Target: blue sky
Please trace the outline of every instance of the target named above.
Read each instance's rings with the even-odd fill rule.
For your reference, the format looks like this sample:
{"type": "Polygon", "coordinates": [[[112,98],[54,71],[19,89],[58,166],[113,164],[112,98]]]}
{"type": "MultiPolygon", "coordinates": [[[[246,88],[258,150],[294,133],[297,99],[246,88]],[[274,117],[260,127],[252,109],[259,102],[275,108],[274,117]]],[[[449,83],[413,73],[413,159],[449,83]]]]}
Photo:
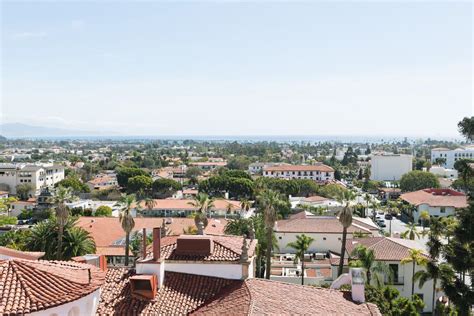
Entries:
{"type": "Polygon", "coordinates": [[[473,7],[470,2],[391,2],[317,2],[291,3],[251,2],[117,2],[113,1],[77,2],[19,2],[2,2],[2,121],[54,126],[86,130],[101,130],[133,135],[277,134],[281,135],[324,134],[439,136],[456,135],[456,123],[464,116],[473,115],[472,80],[473,7]]]}

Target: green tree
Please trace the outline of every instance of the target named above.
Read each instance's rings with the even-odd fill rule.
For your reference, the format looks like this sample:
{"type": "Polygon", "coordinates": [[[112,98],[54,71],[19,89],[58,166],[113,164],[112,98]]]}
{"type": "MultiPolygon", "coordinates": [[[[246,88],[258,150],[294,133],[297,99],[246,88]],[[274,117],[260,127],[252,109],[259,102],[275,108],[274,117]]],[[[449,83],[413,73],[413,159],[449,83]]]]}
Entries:
{"type": "Polygon", "coordinates": [[[304,273],[305,269],[304,264],[304,256],[312,242],[314,241],[314,239],[304,234],[300,235],[297,235],[296,238],[297,238],[295,242],[290,242],[287,246],[292,248],[295,249],[296,253],[296,257],[300,259],[301,265],[301,284],[304,285],[304,273]]]}
{"type": "Polygon", "coordinates": [[[341,191],[341,193],[337,198],[339,202],[343,204],[342,208],[338,215],[339,217],[339,221],[343,228],[342,235],[342,239],[340,259],[338,270],[338,276],[342,275],[343,269],[344,260],[346,249],[347,231],[348,227],[350,227],[352,223],[352,208],[350,204],[355,197],[354,193],[350,191],[346,190],[347,191],[341,191]]]}
{"type": "Polygon", "coordinates": [[[409,256],[402,259],[401,262],[402,265],[410,263],[412,263],[412,285],[411,294],[413,297],[414,293],[414,289],[416,281],[416,277],[415,270],[416,265],[422,266],[426,266],[428,262],[428,258],[423,254],[421,250],[417,249],[410,249],[409,254],[409,256]]]}
{"type": "Polygon", "coordinates": [[[153,181],[151,177],[147,175],[138,175],[140,176],[135,176],[128,179],[127,188],[127,192],[136,194],[138,193],[142,193],[150,192],[151,189],[153,184],[153,181]]]}
{"type": "Polygon", "coordinates": [[[202,170],[200,168],[196,167],[190,167],[186,169],[185,177],[189,179],[191,183],[197,183],[197,181],[198,177],[202,174],[202,170]]]}
{"type": "Polygon", "coordinates": [[[26,245],[28,238],[32,231],[28,230],[12,230],[0,235],[0,246],[1,246],[17,250],[25,251],[27,250],[26,245]]]}
{"type": "Polygon", "coordinates": [[[272,241],[273,239],[273,230],[275,223],[277,219],[277,211],[280,206],[284,203],[281,198],[279,193],[271,190],[264,190],[257,198],[261,209],[263,213],[265,225],[267,242],[266,247],[266,267],[265,278],[270,280],[271,266],[271,260],[273,245],[272,241]]]}
{"type": "Polygon", "coordinates": [[[204,226],[204,228],[207,227],[208,223],[208,214],[210,210],[214,207],[214,200],[204,193],[199,193],[194,197],[194,201],[190,202],[189,203],[189,204],[197,209],[197,210],[194,216],[194,219],[196,227],[199,227],[199,224],[201,221],[204,226]]]}
{"type": "Polygon", "coordinates": [[[407,226],[407,230],[406,230],[401,234],[401,238],[409,239],[411,240],[415,240],[415,238],[420,238],[420,234],[417,229],[417,227],[415,223],[408,223],[407,226]]]}
{"type": "Polygon", "coordinates": [[[227,166],[229,169],[240,170],[247,170],[249,166],[250,162],[250,160],[245,156],[239,156],[237,157],[231,158],[228,162],[227,166]]]}
{"type": "Polygon", "coordinates": [[[20,200],[25,201],[29,198],[29,194],[33,191],[33,186],[30,184],[20,184],[16,186],[17,197],[18,196],[20,200]]]}
{"type": "Polygon", "coordinates": [[[426,225],[429,223],[430,219],[430,215],[428,211],[425,210],[420,213],[420,219],[422,222],[423,230],[425,230],[426,225]]]}
{"type": "Polygon", "coordinates": [[[76,194],[79,193],[86,193],[90,192],[90,188],[84,183],[81,180],[76,174],[73,174],[62,180],[55,185],[56,187],[60,186],[68,188],[71,188],[76,194]]]}
{"type": "Polygon", "coordinates": [[[137,176],[148,176],[148,173],[141,169],[137,168],[119,168],[117,171],[117,181],[120,187],[127,188],[128,182],[130,177],[131,178],[137,176]]]}
{"type": "Polygon", "coordinates": [[[111,217],[112,215],[112,208],[106,205],[100,205],[96,210],[94,214],[94,216],[99,217],[111,217]]]}
{"type": "Polygon", "coordinates": [[[375,261],[375,254],[373,249],[369,249],[363,245],[359,244],[353,250],[351,253],[351,258],[356,260],[350,260],[349,265],[353,267],[362,267],[366,270],[367,280],[367,284],[371,284],[371,279],[372,275],[375,275],[377,279],[379,285],[383,284],[383,279],[382,281],[378,279],[379,274],[384,274],[391,278],[391,271],[387,264],[383,263],[379,261],[375,261]]]}
{"type": "Polygon", "coordinates": [[[411,171],[403,175],[400,181],[400,187],[403,192],[408,192],[415,191],[428,188],[439,188],[440,186],[438,178],[434,174],[427,172],[415,170],[416,171],[411,171]]]}
{"type": "Polygon", "coordinates": [[[6,225],[16,225],[17,223],[17,218],[12,216],[0,215],[0,227],[6,225]]]}
{"type": "Polygon", "coordinates": [[[163,179],[158,179],[153,182],[152,187],[152,191],[154,196],[158,198],[167,198],[171,196],[177,191],[182,189],[182,185],[178,182],[174,180],[170,179],[166,179],[162,178],[163,179]]]}
{"type": "Polygon", "coordinates": [[[135,222],[131,212],[134,207],[138,208],[136,199],[134,194],[126,195],[122,195],[117,204],[119,207],[119,219],[121,226],[125,233],[125,266],[129,266],[130,237],[130,234],[135,226],[135,222]]]}
{"type": "Polygon", "coordinates": [[[436,315],[436,288],[437,282],[440,278],[441,272],[439,260],[441,255],[441,251],[443,247],[443,245],[441,241],[441,237],[443,233],[444,226],[442,222],[439,218],[433,218],[430,224],[430,230],[428,234],[428,240],[427,244],[428,248],[428,252],[430,256],[430,259],[427,263],[426,270],[421,270],[415,273],[414,279],[419,282],[419,288],[421,289],[425,283],[429,280],[433,280],[432,301],[433,315],[436,315]]]}
{"type": "MultiPolygon", "coordinates": [[[[52,260],[57,258],[59,227],[58,223],[54,217],[53,218],[43,221],[35,225],[31,230],[31,234],[28,235],[25,250],[30,251],[40,251],[45,252],[45,256],[43,258],[47,260],[52,260]]],[[[95,253],[95,244],[93,239],[88,232],[81,228],[76,226],[77,218],[69,217],[63,228],[64,237],[61,256],[62,260],[69,260],[75,256],[81,256],[86,254],[95,253]]]]}
{"type": "Polygon", "coordinates": [[[458,123],[458,128],[460,133],[469,140],[472,141],[474,140],[474,116],[472,117],[467,117],[463,118],[463,120],[458,123]]]}
{"type": "Polygon", "coordinates": [[[64,227],[68,221],[69,215],[69,209],[66,204],[76,199],[72,192],[72,189],[59,186],[56,189],[53,195],[51,202],[54,206],[55,214],[56,221],[58,226],[58,231],[57,254],[57,259],[62,261],[62,256],[63,252],[62,248],[64,227]]]}

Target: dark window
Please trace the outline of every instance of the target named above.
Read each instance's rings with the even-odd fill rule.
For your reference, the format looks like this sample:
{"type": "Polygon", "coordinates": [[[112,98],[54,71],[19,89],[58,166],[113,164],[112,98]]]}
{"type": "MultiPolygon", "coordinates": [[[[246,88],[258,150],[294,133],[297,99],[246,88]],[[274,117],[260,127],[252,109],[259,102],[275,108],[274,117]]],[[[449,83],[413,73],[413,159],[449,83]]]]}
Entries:
{"type": "Polygon", "coordinates": [[[399,269],[398,264],[389,264],[389,268],[392,273],[393,281],[394,283],[398,283],[399,275],[399,269]]]}

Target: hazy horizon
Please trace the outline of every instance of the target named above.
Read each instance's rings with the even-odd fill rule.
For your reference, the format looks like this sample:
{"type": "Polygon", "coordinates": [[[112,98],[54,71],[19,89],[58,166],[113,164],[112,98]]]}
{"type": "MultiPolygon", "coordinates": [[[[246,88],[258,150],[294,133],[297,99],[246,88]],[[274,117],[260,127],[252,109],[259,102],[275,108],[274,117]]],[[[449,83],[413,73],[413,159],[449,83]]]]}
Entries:
{"type": "Polygon", "coordinates": [[[472,53],[473,3],[439,3],[316,2],[312,3],[231,2],[171,3],[97,1],[93,2],[7,2],[2,2],[2,68],[1,123],[18,123],[64,129],[108,133],[118,136],[185,135],[196,136],[227,135],[240,136],[351,136],[458,138],[457,121],[474,114],[472,53]]]}

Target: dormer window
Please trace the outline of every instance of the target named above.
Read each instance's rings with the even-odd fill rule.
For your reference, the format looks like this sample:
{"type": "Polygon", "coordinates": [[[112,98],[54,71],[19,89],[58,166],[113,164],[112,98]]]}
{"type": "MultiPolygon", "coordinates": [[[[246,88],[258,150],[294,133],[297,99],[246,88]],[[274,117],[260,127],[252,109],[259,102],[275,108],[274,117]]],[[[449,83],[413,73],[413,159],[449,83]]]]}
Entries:
{"type": "Polygon", "coordinates": [[[130,278],[130,282],[132,295],[138,298],[152,299],[156,296],[157,290],[157,280],[156,275],[135,275],[130,278]]]}

